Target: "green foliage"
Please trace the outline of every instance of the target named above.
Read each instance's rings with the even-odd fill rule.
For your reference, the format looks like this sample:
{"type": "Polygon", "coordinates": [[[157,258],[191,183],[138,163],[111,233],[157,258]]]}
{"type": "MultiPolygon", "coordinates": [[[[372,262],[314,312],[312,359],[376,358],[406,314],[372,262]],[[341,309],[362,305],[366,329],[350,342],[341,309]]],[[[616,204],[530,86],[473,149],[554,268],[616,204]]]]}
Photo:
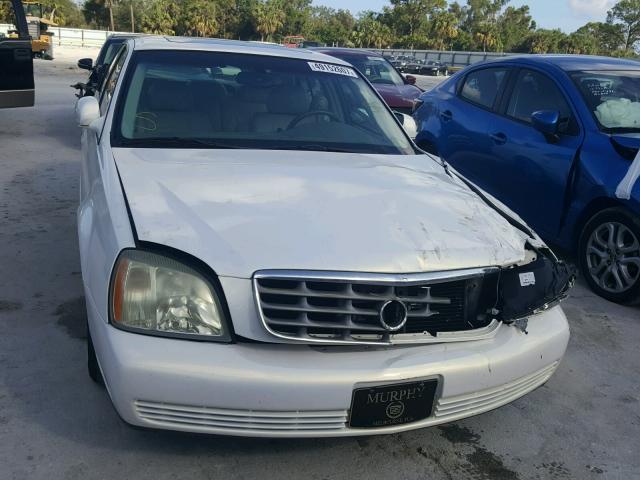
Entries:
{"type": "Polygon", "coordinates": [[[624,41],[623,48],[625,52],[632,52],[640,39],[640,0],[621,0],[608,12],[607,23],[611,25],[619,25],[623,33],[624,41]]]}
{"type": "MultiPolygon", "coordinates": [[[[603,21],[588,23],[569,35],[559,30],[538,29],[527,5],[511,6],[509,0],[391,0],[381,12],[367,11],[354,16],[347,10],[314,5],[311,0],[85,0],[80,10],[74,0],[42,0],[46,17],[63,26],[87,26],[104,29],[111,28],[113,14],[113,29],[130,32],[135,25],[135,31],[159,34],[222,37],[238,39],[280,41],[287,35],[302,35],[309,40],[337,46],[424,48],[443,50],[500,51],[512,52],[598,54],[618,56],[635,56],[640,43],[640,0],[618,0],[603,21]]],[[[0,22],[12,21],[7,0],[0,0],[0,22]]]]}

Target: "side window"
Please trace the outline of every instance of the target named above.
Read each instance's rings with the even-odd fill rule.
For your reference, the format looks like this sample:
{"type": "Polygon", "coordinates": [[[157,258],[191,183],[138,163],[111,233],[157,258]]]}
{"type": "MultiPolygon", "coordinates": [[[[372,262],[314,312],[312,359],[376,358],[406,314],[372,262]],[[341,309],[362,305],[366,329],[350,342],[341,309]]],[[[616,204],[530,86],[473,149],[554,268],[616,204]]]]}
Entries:
{"type": "Polygon", "coordinates": [[[465,79],[460,94],[461,97],[473,103],[486,108],[492,108],[498,95],[504,87],[507,75],[507,69],[503,68],[486,68],[469,73],[465,79]]]}
{"type": "Polygon", "coordinates": [[[105,82],[101,93],[100,104],[100,108],[101,116],[105,114],[108,107],[117,83],[120,74],[126,58],[126,47],[123,46],[117,56],[105,82]]]}
{"type": "Polygon", "coordinates": [[[572,111],[564,96],[557,86],[550,78],[543,74],[532,70],[521,70],[518,75],[514,89],[508,105],[506,114],[511,117],[527,123],[532,123],[531,115],[537,111],[558,111],[560,115],[560,121],[559,132],[572,135],[577,134],[577,125],[573,117],[572,111]]]}

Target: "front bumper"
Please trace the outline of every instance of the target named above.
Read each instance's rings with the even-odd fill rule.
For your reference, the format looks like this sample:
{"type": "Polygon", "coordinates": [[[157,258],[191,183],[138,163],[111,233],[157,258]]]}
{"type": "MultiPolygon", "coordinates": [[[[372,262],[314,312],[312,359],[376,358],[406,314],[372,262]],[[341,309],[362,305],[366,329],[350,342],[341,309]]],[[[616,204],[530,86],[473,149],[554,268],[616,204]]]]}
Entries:
{"type": "Polygon", "coordinates": [[[347,347],[321,347],[278,344],[218,344],[153,337],[120,331],[105,323],[89,304],[90,327],[94,344],[109,393],[118,412],[125,421],[137,426],[217,434],[271,437],[322,437],[392,433],[444,423],[488,411],[510,402],[543,384],[552,375],[565,352],[569,336],[568,324],[561,309],[556,307],[529,320],[528,335],[515,328],[502,325],[493,339],[463,343],[381,348],[347,347]],[[415,423],[379,428],[355,429],[348,426],[349,409],[354,388],[363,384],[385,384],[425,378],[439,378],[434,412],[430,418],[415,423]]]}

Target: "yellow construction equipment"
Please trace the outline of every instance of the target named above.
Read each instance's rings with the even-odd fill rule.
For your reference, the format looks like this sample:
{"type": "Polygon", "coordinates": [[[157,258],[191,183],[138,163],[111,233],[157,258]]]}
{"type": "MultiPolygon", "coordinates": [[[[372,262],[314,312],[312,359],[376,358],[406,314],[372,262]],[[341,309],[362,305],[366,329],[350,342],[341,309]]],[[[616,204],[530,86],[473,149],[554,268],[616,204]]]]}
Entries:
{"type": "MultiPolygon", "coordinates": [[[[32,51],[34,57],[48,59],[53,59],[53,43],[52,38],[54,34],[48,31],[49,27],[58,25],[52,21],[43,17],[43,7],[41,3],[28,1],[22,2],[26,17],[29,35],[31,37],[32,51]]],[[[9,38],[17,38],[16,32],[9,32],[9,38]]]]}

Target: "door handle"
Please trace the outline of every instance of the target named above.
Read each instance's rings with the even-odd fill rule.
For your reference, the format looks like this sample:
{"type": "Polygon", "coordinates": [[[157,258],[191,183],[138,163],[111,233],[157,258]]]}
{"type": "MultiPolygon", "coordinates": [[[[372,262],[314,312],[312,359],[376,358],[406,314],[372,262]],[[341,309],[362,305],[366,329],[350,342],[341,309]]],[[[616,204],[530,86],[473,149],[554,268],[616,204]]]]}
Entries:
{"type": "Polygon", "coordinates": [[[490,135],[490,137],[494,142],[494,143],[498,145],[502,145],[506,143],[507,141],[507,136],[503,133],[495,133],[490,135]]]}
{"type": "Polygon", "coordinates": [[[447,110],[444,111],[439,114],[443,121],[450,121],[453,117],[453,115],[451,111],[447,110]]]}

